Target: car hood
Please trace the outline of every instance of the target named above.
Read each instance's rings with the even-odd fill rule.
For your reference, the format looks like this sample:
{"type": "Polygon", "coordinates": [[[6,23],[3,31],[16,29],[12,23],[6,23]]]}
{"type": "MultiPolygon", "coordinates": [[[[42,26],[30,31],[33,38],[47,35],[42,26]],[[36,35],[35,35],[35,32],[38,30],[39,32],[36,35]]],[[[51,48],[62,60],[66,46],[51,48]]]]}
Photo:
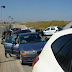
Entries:
{"type": "Polygon", "coordinates": [[[20,49],[25,51],[29,51],[36,50],[37,51],[42,50],[42,49],[46,43],[47,42],[39,42],[35,43],[32,43],[20,44],[20,49]]]}

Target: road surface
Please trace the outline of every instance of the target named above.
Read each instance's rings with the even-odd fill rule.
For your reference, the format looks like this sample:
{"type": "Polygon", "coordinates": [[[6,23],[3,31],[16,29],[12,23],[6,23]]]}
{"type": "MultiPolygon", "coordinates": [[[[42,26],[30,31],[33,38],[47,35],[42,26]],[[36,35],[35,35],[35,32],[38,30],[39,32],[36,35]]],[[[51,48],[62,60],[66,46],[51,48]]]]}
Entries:
{"type": "Polygon", "coordinates": [[[4,55],[4,48],[2,44],[1,43],[1,37],[0,39],[0,72],[32,72],[32,65],[31,64],[27,64],[21,65],[19,59],[16,58],[16,56],[12,55],[12,57],[9,56],[9,54],[7,59],[4,55]]]}

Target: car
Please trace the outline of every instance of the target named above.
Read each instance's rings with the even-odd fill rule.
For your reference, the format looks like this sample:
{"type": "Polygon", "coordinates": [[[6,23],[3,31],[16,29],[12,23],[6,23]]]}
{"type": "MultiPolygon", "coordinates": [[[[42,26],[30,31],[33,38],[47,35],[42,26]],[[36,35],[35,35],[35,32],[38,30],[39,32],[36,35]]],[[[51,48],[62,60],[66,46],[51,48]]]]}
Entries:
{"type": "Polygon", "coordinates": [[[67,29],[72,28],[72,22],[70,22],[70,23],[65,26],[64,26],[63,30],[67,29]]]}
{"type": "Polygon", "coordinates": [[[72,72],[72,29],[66,29],[68,30],[63,30],[56,33],[52,35],[52,36],[45,45],[42,51],[39,55],[39,56],[36,57],[33,62],[32,67],[32,69],[33,67],[32,72],[72,72]]]}
{"type": "Polygon", "coordinates": [[[26,33],[32,32],[28,29],[20,29],[22,30],[12,33],[15,34],[26,33]]]}
{"type": "Polygon", "coordinates": [[[11,28],[10,31],[15,32],[20,31],[22,29],[20,28],[11,28]]]}
{"type": "Polygon", "coordinates": [[[43,31],[44,36],[45,35],[53,35],[55,32],[63,30],[62,29],[62,28],[58,26],[51,26],[47,28],[43,31]]]}
{"type": "Polygon", "coordinates": [[[39,55],[43,48],[46,43],[45,39],[37,33],[22,33],[18,35],[16,39],[15,37],[17,36],[13,35],[9,36],[7,35],[5,38],[4,49],[5,47],[5,52],[11,54],[15,54],[15,55],[20,57],[20,60],[21,64],[28,63],[32,63],[35,57],[39,55]]]}
{"type": "Polygon", "coordinates": [[[36,29],[35,29],[31,27],[26,28],[28,29],[32,32],[36,32],[36,29]]]}

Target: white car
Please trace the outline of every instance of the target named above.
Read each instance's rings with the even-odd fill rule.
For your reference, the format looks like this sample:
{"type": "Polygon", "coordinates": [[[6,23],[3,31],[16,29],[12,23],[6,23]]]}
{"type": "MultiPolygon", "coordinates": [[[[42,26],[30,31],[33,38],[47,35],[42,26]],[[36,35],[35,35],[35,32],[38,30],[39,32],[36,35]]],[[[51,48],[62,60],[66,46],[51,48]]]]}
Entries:
{"type": "Polygon", "coordinates": [[[67,29],[69,30],[63,30],[58,32],[53,35],[52,36],[46,44],[43,49],[40,55],[38,56],[34,59],[32,67],[33,67],[32,72],[72,72],[72,29],[67,29]]]}
{"type": "Polygon", "coordinates": [[[62,28],[58,26],[52,26],[47,28],[43,31],[44,36],[45,35],[52,35],[56,32],[62,30],[62,28]]]}
{"type": "Polygon", "coordinates": [[[32,32],[36,32],[37,31],[33,28],[31,27],[27,28],[32,32]]]}

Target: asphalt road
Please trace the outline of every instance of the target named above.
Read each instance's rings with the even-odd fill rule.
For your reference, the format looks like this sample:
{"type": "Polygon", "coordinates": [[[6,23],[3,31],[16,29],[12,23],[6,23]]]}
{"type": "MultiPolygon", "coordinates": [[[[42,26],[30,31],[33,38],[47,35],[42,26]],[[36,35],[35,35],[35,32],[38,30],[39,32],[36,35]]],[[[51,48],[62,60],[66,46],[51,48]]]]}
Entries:
{"type": "Polygon", "coordinates": [[[8,58],[5,57],[4,52],[5,54],[4,47],[1,43],[1,37],[0,39],[0,72],[32,72],[32,65],[31,64],[27,64],[21,65],[19,59],[15,58],[17,57],[13,55],[12,56],[11,58],[8,54],[8,58]]]}

